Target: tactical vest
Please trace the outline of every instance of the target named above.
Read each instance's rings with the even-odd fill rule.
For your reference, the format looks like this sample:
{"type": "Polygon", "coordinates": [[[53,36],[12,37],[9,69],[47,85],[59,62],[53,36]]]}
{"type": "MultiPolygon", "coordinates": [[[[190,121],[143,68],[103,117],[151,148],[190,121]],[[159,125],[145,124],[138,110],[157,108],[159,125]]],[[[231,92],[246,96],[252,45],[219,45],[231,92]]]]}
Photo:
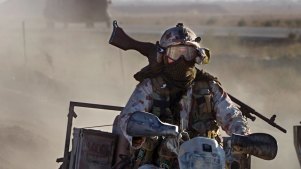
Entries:
{"type": "MultiPolygon", "coordinates": [[[[221,141],[218,136],[219,135],[218,130],[219,128],[216,121],[215,114],[213,107],[212,97],[212,93],[209,86],[209,81],[213,80],[217,81],[217,79],[209,74],[202,71],[198,70],[196,78],[192,86],[192,94],[191,111],[186,113],[189,113],[189,121],[187,131],[190,138],[201,136],[207,137],[215,139],[220,143],[221,141]]],[[[165,82],[161,76],[156,76],[151,79],[153,90],[152,96],[153,100],[153,104],[152,109],[150,112],[156,115],[161,121],[180,126],[180,115],[181,107],[180,102],[183,92],[178,95],[173,95],[174,91],[167,87],[165,82]]],[[[154,140],[148,137],[146,141],[138,152],[137,156],[138,165],[149,163],[155,163],[162,168],[172,168],[176,169],[177,165],[177,156],[174,154],[164,150],[164,142],[161,137],[159,140],[154,140]],[[156,158],[154,162],[154,157],[156,158]]]]}
{"type": "MultiPolygon", "coordinates": [[[[191,139],[192,138],[198,136],[202,136],[212,138],[216,138],[218,133],[218,126],[216,122],[215,113],[213,107],[212,98],[212,94],[209,87],[209,81],[203,80],[199,80],[194,82],[192,86],[192,96],[191,111],[186,113],[189,113],[189,121],[187,131],[191,139]]],[[[166,85],[162,77],[158,76],[158,77],[152,78],[153,94],[152,93],[153,100],[152,113],[159,117],[161,121],[169,123],[180,126],[180,116],[181,106],[179,102],[182,96],[174,96],[179,97],[175,103],[171,97],[170,98],[172,91],[166,85]]]]}

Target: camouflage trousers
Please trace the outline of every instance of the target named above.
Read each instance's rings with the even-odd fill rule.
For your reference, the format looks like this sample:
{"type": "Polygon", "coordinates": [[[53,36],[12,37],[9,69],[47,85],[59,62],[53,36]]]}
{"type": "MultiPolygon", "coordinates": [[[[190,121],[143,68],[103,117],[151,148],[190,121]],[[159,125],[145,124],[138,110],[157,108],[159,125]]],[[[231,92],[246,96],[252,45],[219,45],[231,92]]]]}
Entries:
{"type": "Polygon", "coordinates": [[[138,150],[138,153],[136,153],[136,162],[140,163],[141,164],[136,164],[136,166],[140,166],[139,169],[153,169],[157,168],[164,169],[177,169],[179,168],[177,156],[178,152],[178,142],[177,138],[162,138],[154,137],[152,138],[147,138],[141,149],[138,150]]]}

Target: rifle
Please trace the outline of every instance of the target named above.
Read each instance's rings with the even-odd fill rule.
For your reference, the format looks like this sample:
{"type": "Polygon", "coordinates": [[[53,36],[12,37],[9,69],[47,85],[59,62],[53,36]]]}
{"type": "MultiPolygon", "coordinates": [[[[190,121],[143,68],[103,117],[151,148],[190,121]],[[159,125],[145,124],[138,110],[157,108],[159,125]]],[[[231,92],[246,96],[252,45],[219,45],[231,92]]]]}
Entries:
{"type": "Polygon", "coordinates": [[[287,132],[287,130],[275,123],[276,116],[275,114],[270,118],[268,118],[264,116],[247,105],[236,98],[229,94],[228,95],[233,102],[237,104],[240,108],[240,109],[244,116],[254,121],[256,120],[256,117],[252,116],[254,115],[258,117],[266,122],[272,126],[276,128],[285,133],[287,132]]]}
{"type": "MultiPolygon", "coordinates": [[[[132,38],[124,32],[122,28],[118,26],[116,19],[114,22],[113,20],[113,31],[109,41],[109,43],[121,49],[126,50],[135,50],[139,52],[148,58],[149,64],[141,70],[147,71],[145,72],[151,71],[158,74],[158,70],[152,70],[157,67],[159,64],[157,61],[157,52],[161,52],[160,47],[157,40],[156,44],[148,42],[144,42],[138,41],[132,38]]],[[[252,108],[247,105],[234,97],[232,95],[228,94],[232,101],[239,106],[244,116],[252,120],[253,121],[255,121],[256,117],[252,116],[254,115],[260,118],[272,126],[276,128],[285,133],[287,132],[286,129],[282,128],[282,127],[275,123],[276,115],[273,115],[270,119],[264,116],[256,111],[252,108]]],[[[133,76],[138,80],[139,82],[140,80],[139,75],[138,73],[133,76]]]]}

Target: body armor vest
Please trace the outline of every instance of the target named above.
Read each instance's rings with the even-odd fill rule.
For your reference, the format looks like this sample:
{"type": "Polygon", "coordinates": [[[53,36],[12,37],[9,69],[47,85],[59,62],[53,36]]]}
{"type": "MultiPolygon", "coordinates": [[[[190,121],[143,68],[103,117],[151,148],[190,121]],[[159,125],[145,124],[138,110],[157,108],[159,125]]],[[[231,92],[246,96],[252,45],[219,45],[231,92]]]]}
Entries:
{"type": "MultiPolygon", "coordinates": [[[[205,80],[194,81],[194,83],[192,86],[192,98],[191,111],[186,113],[189,113],[189,121],[187,131],[191,138],[198,136],[210,137],[211,138],[216,138],[218,131],[218,126],[215,119],[215,114],[213,111],[212,94],[209,87],[209,82],[205,80]]],[[[180,126],[180,116],[181,106],[179,102],[181,100],[183,93],[175,91],[167,87],[163,79],[159,76],[152,79],[153,91],[153,107],[151,113],[152,113],[159,117],[161,121],[169,123],[180,126]],[[173,98],[177,96],[179,98],[173,98]]]]}
{"type": "MultiPolygon", "coordinates": [[[[198,70],[196,78],[192,86],[192,94],[191,111],[186,113],[189,113],[189,118],[188,127],[186,130],[191,138],[199,136],[207,137],[215,139],[220,143],[221,141],[218,136],[218,126],[215,119],[215,113],[213,107],[212,97],[212,93],[209,86],[209,81],[214,80],[218,82],[216,78],[205,72],[198,70]]],[[[181,106],[179,102],[187,91],[182,91],[168,87],[166,83],[161,76],[156,76],[158,77],[151,78],[153,90],[152,96],[153,100],[153,104],[152,109],[150,113],[155,114],[161,121],[172,124],[180,126],[180,116],[181,106]]],[[[171,169],[172,168],[177,169],[178,166],[177,161],[177,155],[171,152],[164,151],[166,148],[165,141],[160,138],[159,139],[147,138],[145,143],[139,151],[138,154],[140,154],[138,157],[140,165],[148,163],[154,163],[163,168],[171,169]]]]}

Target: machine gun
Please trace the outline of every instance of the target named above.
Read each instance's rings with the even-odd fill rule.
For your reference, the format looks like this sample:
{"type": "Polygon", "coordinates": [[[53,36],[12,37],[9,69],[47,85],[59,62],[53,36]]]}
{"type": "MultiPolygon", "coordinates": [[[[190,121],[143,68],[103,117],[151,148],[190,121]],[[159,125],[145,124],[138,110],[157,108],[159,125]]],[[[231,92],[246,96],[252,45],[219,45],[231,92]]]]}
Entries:
{"type": "Polygon", "coordinates": [[[269,124],[274,127],[285,133],[287,132],[287,130],[275,123],[276,115],[274,115],[270,118],[268,118],[259,113],[255,110],[247,105],[236,98],[229,94],[228,94],[232,101],[238,105],[244,116],[254,121],[256,120],[256,116],[268,123],[269,124]],[[255,116],[253,116],[254,114],[255,116]]]}
{"type": "MultiPolygon", "coordinates": [[[[150,71],[154,73],[158,73],[158,70],[155,69],[159,67],[160,63],[157,62],[157,54],[158,52],[162,52],[158,41],[154,44],[155,43],[137,41],[126,34],[122,28],[118,26],[116,19],[114,22],[113,20],[113,31],[110,38],[109,43],[121,49],[126,50],[135,50],[139,52],[148,58],[149,64],[141,70],[148,72],[150,71]]],[[[274,115],[270,118],[268,118],[259,113],[252,108],[247,105],[234,97],[232,95],[228,94],[232,101],[236,103],[240,108],[244,116],[252,120],[253,121],[255,121],[256,117],[254,116],[256,116],[267,122],[267,123],[285,133],[288,132],[284,128],[275,123],[276,115],[274,115]]],[[[139,73],[138,73],[133,76],[139,81],[141,80],[139,73]]],[[[144,71],[139,71],[142,72],[144,71]]]]}

